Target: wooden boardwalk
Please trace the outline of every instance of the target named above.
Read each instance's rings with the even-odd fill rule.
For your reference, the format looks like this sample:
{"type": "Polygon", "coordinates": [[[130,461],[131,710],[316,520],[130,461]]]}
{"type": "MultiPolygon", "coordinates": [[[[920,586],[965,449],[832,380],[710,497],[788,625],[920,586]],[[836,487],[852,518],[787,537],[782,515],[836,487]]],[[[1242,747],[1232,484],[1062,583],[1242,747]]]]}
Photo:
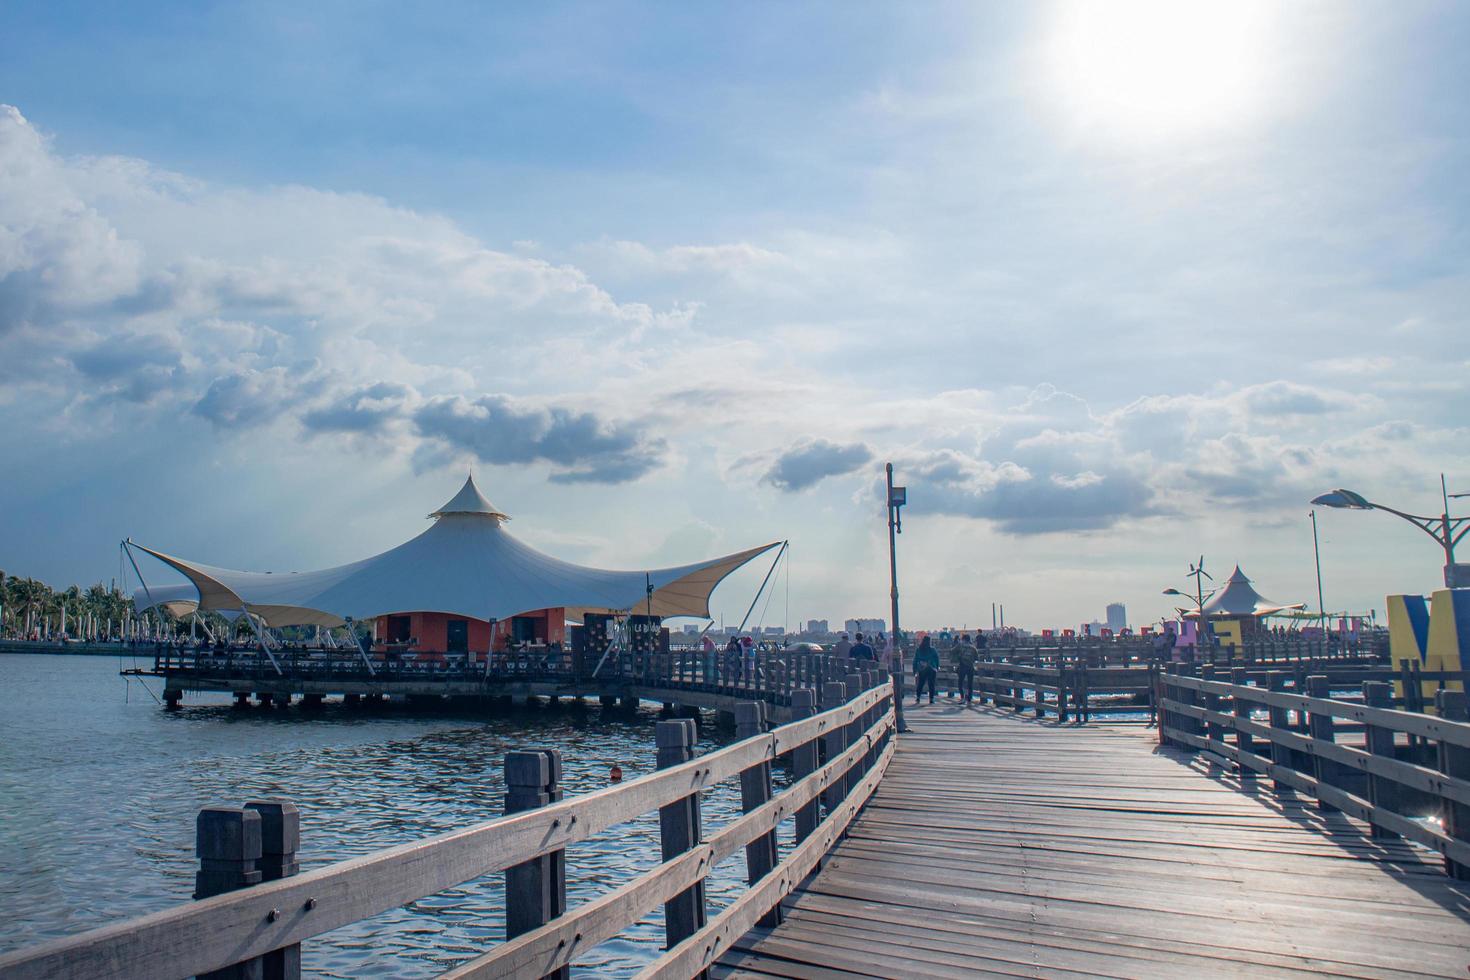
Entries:
{"type": "Polygon", "coordinates": [[[815,877],[786,903],[784,924],[748,933],[713,971],[717,977],[1145,977],[1470,977],[1470,884],[1445,877],[1438,856],[1396,840],[1377,840],[1341,813],[1320,813],[1313,802],[1278,802],[1264,778],[1259,791],[1240,791],[1236,778],[1179,751],[1158,749],[1155,732],[1136,725],[1071,726],[1031,720],[993,709],[941,703],[907,711],[910,727],[874,797],[815,877]]]}

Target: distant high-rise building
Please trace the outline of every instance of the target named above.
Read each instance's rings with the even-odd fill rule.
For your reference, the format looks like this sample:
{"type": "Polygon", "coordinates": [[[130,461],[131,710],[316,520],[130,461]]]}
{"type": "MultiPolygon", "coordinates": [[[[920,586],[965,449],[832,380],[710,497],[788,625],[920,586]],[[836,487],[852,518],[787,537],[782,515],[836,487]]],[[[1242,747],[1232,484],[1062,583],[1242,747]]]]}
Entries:
{"type": "Polygon", "coordinates": [[[858,632],[869,633],[884,632],[886,628],[886,620],[878,618],[854,618],[845,620],[844,628],[849,634],[858,632]]]}
{"type": "Polygon", "coordinates": [[[807,633],[818,634],[825,634],[830,632],[828,620],[824,619],[812,619],[807,622],[805,630],[807,633]]]}
{"type": "Polygon", "coordinates": [[[1127,627],[1127,617],[1125,605],[1119,601],[1106,606],[1106,619],[1108,628],[1116,634],[1127,627]]]}

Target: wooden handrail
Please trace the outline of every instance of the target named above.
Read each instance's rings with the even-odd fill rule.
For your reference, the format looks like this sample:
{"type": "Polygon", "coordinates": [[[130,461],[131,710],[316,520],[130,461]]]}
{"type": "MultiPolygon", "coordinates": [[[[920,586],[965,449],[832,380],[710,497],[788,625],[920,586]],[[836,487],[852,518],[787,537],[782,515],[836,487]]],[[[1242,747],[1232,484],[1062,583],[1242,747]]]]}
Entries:
{"type": "Polygon", "coordinates": [[[668,951],[665,955],[638,974],[636,980],[656,978],[689,978],[709,967],[753,927],[762,915],[797,887],[835,844],[882,778],[895,750],[895,743],[890,741],[874,766],[812,834],[768,875],[699,931],[668,951]]]}
{"type": "Polygon", "coordinates": [[[1470,748],[1470,724],[1442,719],[1431,715],[1369,706],[1355,702],[1270,691],[1259,688],[1175,674],[1165,674],[1164,683],[1168,686],[1229,697],[1239,694],[1255,703],[1308,713],[1317,713],[1364,723],[1455,745],[1470,748]]]}
{"type": "MultiPolygon", "coordinates": [[[[269,882],[1,955],[0,973],[10,980],[97,975],[153,977],[190,976],[232,965],[556,851],[725,780],[859,720],[876,707],[886,706],[880,718],[865,730],[861,741],[755,810],[735,820],[706,843],[655,869],[625,891],[624,898],[640,906],[646,898],[655,904],[707,873],[719,859],[771,830],[789,814],[844,778],[893,727],[892,688],[886,684],[866,690],[830,709],[682,763],[605,789],[269,882]]],[[[546,928],[554,931],[566,922],[584,922],[579,952],[592,945],[589,937],[610,926],[605,898],[552,921],[546,928]]],[[[489,957],[518,955],[515,950],[542,951],[545,930],[532,931],[489,953],[489,957]]],[[[643,917],[650,904],[625,921],[618,931],[643,917]]],[[[804,844],[779,867],[785,867],[808,845],[804,844]]]]}
{"type": "MultiPolygon", "coordinates": [[[[588,949],[616,935],[664,901],[686,889],[749,842],[775,829],[780,823],[840,778],[894,726],[891,709],[864,733],[863,739],[817,770],[787,788],[760,807],[727,824],[703,844],[649,870],[630,883],[551,921],[545,926],[507,942],[476,959],[442,974],[447,978],[476,978],[514,975],[523,970],[546,972],[569,963],[588,949]]],[[[794,852],[772,871],[780,871],[798,855],[794,852]]]]}
{"type": "Polygon", "coordinates": [[[1363,704],[1330,698],[1327,678],[1318,674],[1305,679],[1313,693],[1308,696],[1243,684],[1243,672],[1229,683],[1173,671],[1160,675],[1160,742],[1205,753],[1211,761],[1239,766],[1243,778],[1261,773],[1271,777],[1278,790],[1297,790],[1312,794],[1324,809],[1338,809],[1369,823],[1375,836],[1401,836],[1441,852],[1452,877],[1470,879],[1470,721],[1465,720],[1464,693],[1442,691],[1436,700],[1442,710],[1459,718],[1436,717],[1382,706],[1390,700],[1386,683],[1371,681],[1363,683],[1363,704]],[[1412,796],[1427,802],[1440,827],[1403,812],[1403,800],[1412,796]],[[1360,723],[1348,729],[1365,732],[1362,746],[1340,744],[1337,718],[1360,723]],[[1252,717],[1253,707],[1269,708],[1266,723],[1252,717]],[[1397,744],[1394,735],[1406,735],[1408,744],[1397,744]],[[1308,718],[1307,732],[1296,729],[1308,718]],[[1219,702],[1230,700],[1228,712],[1219,702]]]}

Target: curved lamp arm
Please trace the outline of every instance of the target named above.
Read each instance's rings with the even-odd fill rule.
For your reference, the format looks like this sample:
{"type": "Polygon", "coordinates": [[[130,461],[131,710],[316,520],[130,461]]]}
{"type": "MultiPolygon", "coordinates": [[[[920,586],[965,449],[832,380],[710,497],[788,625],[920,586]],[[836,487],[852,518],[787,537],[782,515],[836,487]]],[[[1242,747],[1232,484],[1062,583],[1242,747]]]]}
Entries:
{"type": "Polygon", "coordinates": [[[1339,489],[1314,498],[1312,503],[1339,509],[1372,510],[1382,510],[1406,520],[1429,535],[1444,548],[1451,549],[1470,530],[1470,526],[1464,526],[1470,518],[1429,517],[1411,514],[1368,500],[1353,492],[1339,489]]]}

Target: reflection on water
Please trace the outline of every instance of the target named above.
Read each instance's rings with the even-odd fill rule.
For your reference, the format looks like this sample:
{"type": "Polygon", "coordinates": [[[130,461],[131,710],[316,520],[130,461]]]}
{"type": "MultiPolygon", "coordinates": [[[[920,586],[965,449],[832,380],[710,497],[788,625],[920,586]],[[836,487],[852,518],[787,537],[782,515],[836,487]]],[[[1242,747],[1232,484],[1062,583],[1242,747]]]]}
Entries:
{"type": "MultiPolygon", "coordinates": [[[[630,778],[653,769],[653,710],[629,718],[605,717],[599,708],[530,709],[499,717],[356,712],[331,704],[313,716],[297,708],[234,710],[223,696],[192,695],[183,710],[167,714],[134,681],[129,691],[111,658],[5,655],[0,658],[0,905],[7,913],[0,928],[0,949],[9,949],[187,901],[193,888],[193,819],[199,807],[272,797],[290,800],[302,809],[302,867],[307,869],[499,815],[503,799],[500,761],[509,749],[561,748],[568,796],[605,786],[613,762],[630,778]]],[[[323,977],[430,976],[479,953],[503,938],[503,879],[498,873],[312,940],[302,950],[305,971],[323,977]]],[[[568,851],[568,905],[595,897],[659,862],[657,813],[607,831],[568,851]]],[[[605,944],[579,963],[580,972],[602,976],[631,972],[657,954],[663,939],[660,909],[619,939],[605,944]]],[[[743,862],[738,855],[717,868],[708,885],[712,908],[723,905],[742,888],[743,862]]],[[[739,810],[738,782],[731,781],[705,795],[705,829],[718,826],[739,810]]],[[[703,730],[700,753],[724,743],[713,730],[703,730]]]]}

